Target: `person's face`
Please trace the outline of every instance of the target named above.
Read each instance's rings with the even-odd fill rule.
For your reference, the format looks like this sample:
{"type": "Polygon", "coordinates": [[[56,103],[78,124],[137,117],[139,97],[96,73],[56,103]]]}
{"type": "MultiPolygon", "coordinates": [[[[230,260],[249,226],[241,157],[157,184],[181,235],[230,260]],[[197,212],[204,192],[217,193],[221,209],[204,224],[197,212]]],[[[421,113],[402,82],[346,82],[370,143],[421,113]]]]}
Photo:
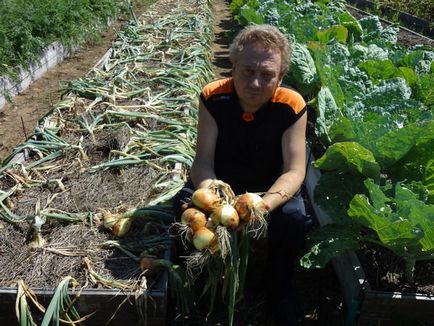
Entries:
{"type": "Polygon", "coordinates": [[[232,69],[232,73],[235,89],[238,95],[242,107],[245,111],[254,112],[258,109],[271,98],[274,92],[281,82],[283,77],[280,72],[281,64],[281,57],[279,51],[275,50],[266,50],[261,45],[251,44],[244,47],[242,51],[238,54],[237,60],[232,69]]]}

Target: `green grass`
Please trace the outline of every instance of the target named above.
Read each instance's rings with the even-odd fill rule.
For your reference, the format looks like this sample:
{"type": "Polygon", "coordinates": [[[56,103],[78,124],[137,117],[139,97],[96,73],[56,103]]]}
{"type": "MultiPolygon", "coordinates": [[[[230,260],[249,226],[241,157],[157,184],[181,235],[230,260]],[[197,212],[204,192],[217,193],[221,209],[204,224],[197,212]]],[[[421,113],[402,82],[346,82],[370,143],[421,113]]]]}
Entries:
{"type": "MultiPolygon", "coordinates": [[[[109,20],[123,13],[128,12],[128,0],[5,0],[0,0],[0,75],[14,76],[14,67],[21,65],[25,66],[38,58],[43,48],[55,41],[59,41],[65,44],[78,44],[96,37],[109,20]]],[[[141,0],[133,0],[134,4],[144,2],[141,0]]]]}

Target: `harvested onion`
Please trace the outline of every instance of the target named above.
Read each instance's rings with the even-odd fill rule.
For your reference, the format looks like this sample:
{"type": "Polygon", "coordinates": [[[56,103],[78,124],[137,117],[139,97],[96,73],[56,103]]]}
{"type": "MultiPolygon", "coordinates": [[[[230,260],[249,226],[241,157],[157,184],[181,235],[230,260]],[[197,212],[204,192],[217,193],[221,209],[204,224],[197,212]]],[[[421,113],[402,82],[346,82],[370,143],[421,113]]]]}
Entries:
{"type": "Polygon", "coordinates": [[[144,255],[140,257],[140,267],[142,271],[146,271],[146,272],[149,276],[154,275],[160,269],[161,265],[159,259],[156,258],[151,256],[145,255],[144,255]]]}
{"type": "Polygon", "coordinates": [[[197,207],[205,211],[206,212],[211,212],[219,206],[221,200],[220,199],[215,189],[209,188],[199,188],[193,193],[192,198],[192,203],[197,207]]]}
{"type": "Polygon", "coordinates": [[[112,234],[119,238],[123,237],[128,233],[130,229],[132,224],[132,220],[129,218],[119,218],[114,224],[112,230],[112,234]]]}
{"type": "Polygon", "coordinates": [[[205,227],[207,223],[207,219],[205,214],[197,208],[191,207],[192,208],[188,208],[182,213],[181,218],[181,222],[185,224],[189,225],[193,232],[196,232],[199,228],[204,227],[205,227]]]}
{"type": "Polygon", "coordinates": [[[238,227],[239,223],[239,216],[236,210],[232,205],[228,204],[223,204],[215,209],[213,213],[211,215],[211,219],[214,225],[221,224],[231,229],[234,229],[238,227]]]}
{"type": "Polygon", "coordinates": [[[203,228],[200,228],[194,233],[193,238],[193,244],[196,249],[201,250],[208,247],[212,247],[216,244],[216,239],[215,235],[212,231],[205,227],[201,227],[203,228]]]}
{"type": "Polygon", "coordinates": [[[235,204],[235,208],[238,213],[240,218],[245,221],[248,222],[254,218],[258,215],[262,215],[266,214],[266,205],[262,198],[258,195],[254,193],[246,193],[238,196],[237,200],[235,204]]]}

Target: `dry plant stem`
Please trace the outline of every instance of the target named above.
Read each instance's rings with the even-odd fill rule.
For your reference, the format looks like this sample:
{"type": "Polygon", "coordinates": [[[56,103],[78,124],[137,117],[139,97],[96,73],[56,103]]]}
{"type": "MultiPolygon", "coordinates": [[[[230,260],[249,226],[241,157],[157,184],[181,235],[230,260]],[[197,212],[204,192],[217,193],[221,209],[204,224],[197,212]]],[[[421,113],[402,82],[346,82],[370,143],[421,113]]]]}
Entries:
{"type": "Polygon", "coordinates": [[[103,247],[112,247],[116,248],[120,250],[124,253],[129,257],[135,261],[138,262],[140,261],[140,258],[135,255],[128,250],[123,247],[119,242],[115,241],[106,241],[100,246],[103,247]]]}
{"type": "Polygon", "coordinates": [[[90,259],[88,257],[84,257],[83,260],[84,267],[88,272],[90,276],[93,283],[96,284],[100,284],[108,288],[116,288],[124,290],[131,290],[135,289],[135,282],[130,281],[128,282],[123,282],[118,280],[112,279],[108,279],[103,277],[99,274],[92,268],[90,259]]]}
{"type": "Polygon", "coordinates": [[[45,247],[47,248],[42,248],[43,251],[52,253],[65,256],[72,257],[82,256],[86,256],[88,252],[84,250],[80,250],[79,248],[73,247],[65,247],[53,248],[45,247]]]}
{"type": "Polygon", "coordinates": [[[236,197],[230,185],[220,180],[215,179],[210,183],[209,187],[210,189],[214,189],[216,190],[218,194],[222,194],[223,195],[222,199],[222,203],[233,204],[236,197]]]}
{"type": "Polygon", "coordinates": [[[37,301],[37,298],[34,292],[25,284],[23,280],[19,280],[18,279],[17,284],[18,289],[17,294],[16,304],[15,308],[17,319],[20,320],[19,315],[20,315],[19,310],[19,304],[22,299],[23,295],[26,299],[30,299],[35,306],[40,312],[45,313],[46,309],[37,301]]]}

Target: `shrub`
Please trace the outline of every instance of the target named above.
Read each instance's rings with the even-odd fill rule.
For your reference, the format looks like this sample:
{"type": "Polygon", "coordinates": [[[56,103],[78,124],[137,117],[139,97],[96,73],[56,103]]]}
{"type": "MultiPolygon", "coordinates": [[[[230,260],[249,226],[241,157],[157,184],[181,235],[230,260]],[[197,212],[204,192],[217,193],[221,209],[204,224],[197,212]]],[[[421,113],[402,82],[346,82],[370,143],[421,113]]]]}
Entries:
{"type": "Polygon", "coordinates": [[[71,0],[2,0],[0,8],[0,75],[11,75],[14,67],[26,64],[38,58],[41,51],[44,47],[56,40],[60,41],[64,44],[81,43],[97,36],[100,29],[107,25],[107,21],[128,10],[128,0],[71,0]]]}

